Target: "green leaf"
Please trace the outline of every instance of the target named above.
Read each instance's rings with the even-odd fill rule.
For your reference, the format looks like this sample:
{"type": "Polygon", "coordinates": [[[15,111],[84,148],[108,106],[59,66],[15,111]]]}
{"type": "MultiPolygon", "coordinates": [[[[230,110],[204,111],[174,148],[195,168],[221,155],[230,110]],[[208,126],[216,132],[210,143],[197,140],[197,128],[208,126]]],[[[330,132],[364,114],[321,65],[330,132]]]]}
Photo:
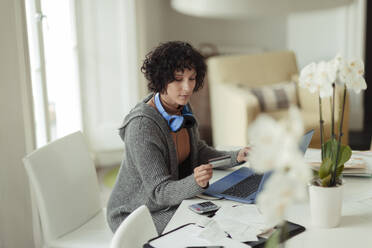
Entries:
{"type": "Polygon", "coordinates": [[[337,141],[335,138],[330,138],[324,145],[324,158],[329,158],[333,161],[335,161],[337,149],[338,142],[337,141]]]}
{"type": "Polygon", "coordinates": [[[346,145],[341,145],[339,155],[338,165],[337,165],[338,167],[345,164],[351,157],[352,153],[352,151],[350,147],[346,145]]]}
{"type": "Polygon", "coordinates": [[[332,160],[328,157],[324,159],[319,169],[319,177],[322,179],[328,176],[331,172],[332,164],[332,160]]]}
{"type": "MultiPolygon", "coordinates": [[[[334,138],[329,139],[324,145],[324,157],[321,168],[319,171],[319,176],[322,180],[322,185],[325,186],[329,186],[328,174],[332,175],[334,171],[336,162],[337,151],[339,144],[339,142],[334,138]]],[[[338,157],[337,167],[336,174],[336,180],[338,180],[344,168],[344,163],[345,163],[351,158],[352,152],[351,148],[349,146],[345,145],[340,145],[338,157]]]]}
{"type": "Polygon", "coordinates": [[[329,187],[330,185],[331,177],[332,177],[330,173],[328,176],[322,179],[322,186],[325,187],[329,187]]]}
{"type": "Polygon", "coordinates": [[[339,167],[338,165],[336,176],[336,177],[337,182],[344,168],[344,165],[340,165],[339,167]]]}
{"type": "Polygon", "coordinates": [[[281,231],[281,229],[277,229],[269,238],[266,242],[265,244],[265,248],[275,248],[279,247],[281,231]]]}

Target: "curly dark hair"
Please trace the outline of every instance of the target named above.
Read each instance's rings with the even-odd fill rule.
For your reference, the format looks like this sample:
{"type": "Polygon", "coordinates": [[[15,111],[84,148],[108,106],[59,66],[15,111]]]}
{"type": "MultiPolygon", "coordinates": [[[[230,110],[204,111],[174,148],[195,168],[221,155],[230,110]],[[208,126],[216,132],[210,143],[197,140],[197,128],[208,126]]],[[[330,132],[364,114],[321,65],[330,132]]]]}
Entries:
{"type": "Polygon", "coordinates": [[[183,71],[186,69],[194,69],[196,72],[196,84],[193,92],[199,91],[198,90],[203,87],[204,79],[207,68],[204,57],[189,44],[190,43],[179,41],[172,41],[163,43],[147,54],[142,66],[141,69],[148,81],[148,87],[150,91],[163,93],[169,83],[175,80],[174,75],[175,71],[183,71]]]}

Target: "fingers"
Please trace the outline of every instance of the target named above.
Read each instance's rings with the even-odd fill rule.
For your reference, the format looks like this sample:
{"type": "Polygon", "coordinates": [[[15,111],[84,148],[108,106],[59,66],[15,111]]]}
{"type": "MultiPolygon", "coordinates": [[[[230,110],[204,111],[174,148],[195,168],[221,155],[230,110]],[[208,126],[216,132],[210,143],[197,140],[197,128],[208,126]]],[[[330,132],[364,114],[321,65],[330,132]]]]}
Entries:
{"type": "Polygon", "coordinates": [[[210,164],[205,164],[201,165],[195,168],[194,170],[201,170],[212,169],[212,165],[210,164]]]}
{"type": "Polygon", "coordinates": [[[238,162],[247,161],[247,157],[251,149],[250,147],[245,147],[241,149],[238,154],[237,160],[238,162]]]}
{"type": "Polygon", "coordinates": [[[206,164],[196,167],[194,170],[194,177],[198,185],[202,187],[206,187],[207,186],[209,181],[212,177],[213,173],[211,164],[206,164]]]}
{"type": "Polygon", "coordinates": [[[249,147],[244,147],[243,150],[243,155],[246,156],[247,156],[250,151],[251,148],[249,147]]]}

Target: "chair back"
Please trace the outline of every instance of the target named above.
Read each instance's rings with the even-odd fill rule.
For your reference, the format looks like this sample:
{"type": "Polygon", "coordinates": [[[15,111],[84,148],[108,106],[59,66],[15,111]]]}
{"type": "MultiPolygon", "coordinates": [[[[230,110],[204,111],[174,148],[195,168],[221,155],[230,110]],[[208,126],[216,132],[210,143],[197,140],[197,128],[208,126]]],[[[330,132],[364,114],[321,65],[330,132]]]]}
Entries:
{"type": "Polygon", "coordinates": [[[46,145],[26,156],[23,160],[30,183],[35,193],[36,201],[40,216],[44,238],[46,242],[53,240],[81,226],[94,216],[101,210],[101,206],[98,182],[95,167],[88,150],[81,132],[76,132],[71,134],[46,145]]]}
{"type": "Polygon", "coordinates": [[[291,51],[279,51],[279,52],[239,55],[217,56],[208,59],[208,76],[209,80],[212,84],[217,83],[234,84],[245,85],[251,87],[258,87],[264,85],[272,84],[285,81],[289,81],[293,75],[298,73],[298,71],[295,54],[291,51]]]}
{"type": "Polygon", "coordinates": [[[121,224],[116,231],[113,238],[111,243],[110,248],[142,248],[145,243],[150,239],[158,236],[157,231],[150,213],[148,209],[144,204],[130,214],[121,224]]]}

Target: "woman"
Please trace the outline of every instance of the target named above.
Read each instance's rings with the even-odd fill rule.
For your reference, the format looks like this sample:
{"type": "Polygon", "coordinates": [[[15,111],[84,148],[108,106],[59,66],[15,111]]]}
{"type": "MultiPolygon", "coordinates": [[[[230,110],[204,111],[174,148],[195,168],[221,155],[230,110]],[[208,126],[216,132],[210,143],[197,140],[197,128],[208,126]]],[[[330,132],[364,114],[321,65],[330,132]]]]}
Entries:
{"type": "Polygon", "coordinates": [[[141,205],[146,205],[150,210],[159,235],[163,231],[182,200],[193,197],[201,193],[208,187],[212,174],[212,167],[207,160],[224,155],[231,155],[231,163],[224,168],[230,167],[244,161],[249,149],[245,147],[239,151],[231,152],[218,151],[206,145],[204,141],[200,140],[196,121],[188,104],[191,95],[203,86],[203,82],[206,71],[206,66],[203,56],[188,43],[175,41],[162,44],[147,55],[141,69],[148,81],[148,88],[153,92],[135,106],[125,118],[123,124],[120,128],[120,135],[125,145],[125,156],[120,169],[117,180],[109,200],[107,211],[108,222],[113,233],[129,214],[141,205]]]}

